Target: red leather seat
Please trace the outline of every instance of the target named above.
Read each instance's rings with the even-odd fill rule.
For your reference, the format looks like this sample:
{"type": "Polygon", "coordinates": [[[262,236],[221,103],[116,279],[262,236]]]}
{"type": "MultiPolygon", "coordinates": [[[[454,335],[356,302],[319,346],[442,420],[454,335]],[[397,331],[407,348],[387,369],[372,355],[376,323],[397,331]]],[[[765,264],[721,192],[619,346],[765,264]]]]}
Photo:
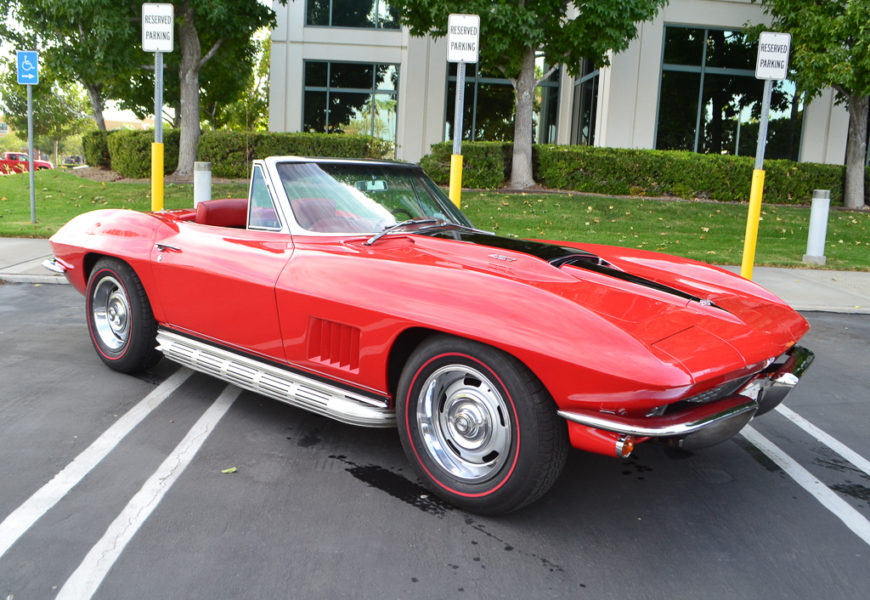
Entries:
{"type": "Polygon", "coordinates": [[[246,227],[247,221],[247,215],[248,199],[213,199],[198,203],[195,218],[195,222],[201,224],[224,227],[237,227],[242,228],[246,227]]]}

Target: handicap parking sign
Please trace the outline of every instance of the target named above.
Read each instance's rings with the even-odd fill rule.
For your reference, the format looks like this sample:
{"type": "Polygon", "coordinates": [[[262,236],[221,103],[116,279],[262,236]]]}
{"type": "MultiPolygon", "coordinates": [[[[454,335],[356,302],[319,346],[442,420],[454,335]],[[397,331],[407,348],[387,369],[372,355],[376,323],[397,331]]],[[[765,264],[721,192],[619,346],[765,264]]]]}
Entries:
{"type": "Polygon", "coordinates": [[[20,85],[35,85],[39,83],[38,62],[38,53],[35,51],[17,51],[17,80],[20,85]]]}

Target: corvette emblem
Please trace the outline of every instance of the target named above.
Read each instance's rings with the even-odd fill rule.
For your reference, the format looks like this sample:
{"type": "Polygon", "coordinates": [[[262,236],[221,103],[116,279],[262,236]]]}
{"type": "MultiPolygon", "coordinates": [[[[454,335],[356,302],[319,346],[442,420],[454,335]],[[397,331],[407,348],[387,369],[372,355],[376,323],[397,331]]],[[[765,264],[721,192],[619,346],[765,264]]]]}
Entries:
{"type": "Polygon", "coordinates": [[[487,256],[489,257],[498,260],[510,262],[514,262],[518,259],[502,255],[496,254],[491,254],[487,256]]]}

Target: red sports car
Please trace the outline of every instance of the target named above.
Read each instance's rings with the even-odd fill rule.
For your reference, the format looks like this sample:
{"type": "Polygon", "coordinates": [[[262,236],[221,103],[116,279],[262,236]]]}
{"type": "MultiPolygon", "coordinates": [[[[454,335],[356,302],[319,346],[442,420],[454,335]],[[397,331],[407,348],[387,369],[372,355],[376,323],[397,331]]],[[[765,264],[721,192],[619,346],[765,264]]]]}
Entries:
{"type": "Polygon", "coordinates": [[[702,263],[646,251],[596,245],[514,239],[476,229],[416,165],[373,161],[274,157],[254,163],[248,199],[214,199],[190,209],[150,213],[105,209],[77,216],[51,238],[55,258],[46,265],[61,272],[85,295],[90,336],[100,358],[113,369],[128,373],[148,368],[164,357],[256,392],[353,425],[397,428],[407,456],[426,486],[443,498],[470,511],[494,514],[518,509],[543,495],[560,475],[569,447],[625,458],[637,444],[653,439],[689,449],[727,440],[752,419],[780,403],[812,360],[812,353],[794,344],[809,330],[806,320],[775,296],[737,275],[702,263]]]}

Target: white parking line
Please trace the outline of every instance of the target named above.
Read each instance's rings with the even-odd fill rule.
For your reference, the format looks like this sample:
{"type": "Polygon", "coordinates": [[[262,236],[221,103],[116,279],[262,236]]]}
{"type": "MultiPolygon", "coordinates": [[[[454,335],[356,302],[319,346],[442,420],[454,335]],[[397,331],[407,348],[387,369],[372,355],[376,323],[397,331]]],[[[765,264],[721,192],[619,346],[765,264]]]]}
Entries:
{"type": "Polygon", "coordinates": [[[0,559],[16,541],[108,455],[120,441],[182,384],[193,373],[189,369],[182,368],[167,379],[120,418],[87,448],[54,477],[0,523],[0,559]]]}
{"type": "Polygon", "coordinates": [[[776,410],[806,432],[861,470],[870,477],[870,461],[869,461],[851,449],[811,423],[804,418],[787,407],[782,404],[776,407],[776,410]]]}
{"type": "Polygon", "coordinates": [[[166,493],[190,463],[199,449],[241,392],[240,388],[229,385],[196,423],[184,438],[131,500],[109,527],[103,536],[93,547],[56,596],[56,600],[87,600],[92,597],[123,550],[160,502],[166,493]]]}
{"type": "Polygon", "coordinates": [[[774,444],[749,425],[740,432],[742,436],[755,446],[782,469],[797,483],[814,497],[866,543],[870,546],[870,522],[833,491],[826,486],[774,444]]]}

